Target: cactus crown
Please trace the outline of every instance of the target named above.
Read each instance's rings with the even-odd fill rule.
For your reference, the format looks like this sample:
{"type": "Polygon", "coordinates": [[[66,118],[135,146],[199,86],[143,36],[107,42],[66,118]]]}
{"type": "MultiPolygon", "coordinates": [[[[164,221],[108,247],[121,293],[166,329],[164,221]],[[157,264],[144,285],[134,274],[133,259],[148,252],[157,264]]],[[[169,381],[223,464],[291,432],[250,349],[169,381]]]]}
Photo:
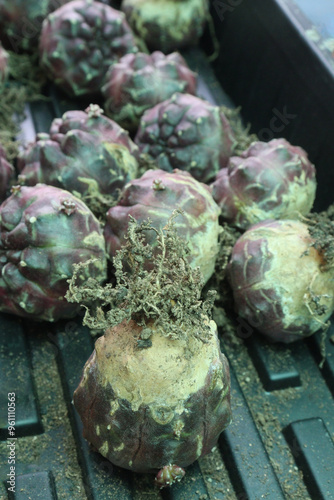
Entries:
{"type": "Polygon", "coordinates": [[[118,251],[114,261],[116,284],[107,283],[103,288],[95,279],[88,279],[84,284],[80,283],[80,271],[88,263],[79,263],[75,268],[66,297],[69,301],[78,302],[86,308],[83,324],[95,329],[105,329],[116,325],[125,319],[134,320],[143,327],[139,347],[150,347],[151,326],[152,322],[164,335],[174,339],[184,338],[191,333],[203,341],[210,335],[209,322],[203,319],[211,313],[215,292],[209,292],[205,301],[200,300],[203,279],[199,269],[192,269],[187,261],[188,247],[185,241],[178,236],[173,226],[173,220],[181,211],[175,210],[164,228],[159,230],[153,227],[150,220],[139,223],[131,216],[125,245],[118,251]],[[145,235],[146,231],[155,231],[160,252],[156,253],[151,246],[145,243],[145,235]],[[148,258],[154,265],[153,270],[149,271],[145,270],[145,262],[148,258]],[[125,266],[130,270],[125,272],[125,266]]]}

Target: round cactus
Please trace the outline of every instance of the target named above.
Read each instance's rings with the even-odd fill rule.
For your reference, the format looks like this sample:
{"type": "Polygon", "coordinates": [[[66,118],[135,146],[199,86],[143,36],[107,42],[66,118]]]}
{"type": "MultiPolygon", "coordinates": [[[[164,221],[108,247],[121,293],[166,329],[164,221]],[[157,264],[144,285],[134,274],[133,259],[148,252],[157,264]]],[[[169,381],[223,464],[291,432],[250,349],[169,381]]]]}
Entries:
{"type": "Polygon", "coordinates": [[[77,266],[68,292],[85,306],[87,325],[104,324],[105,334],[97,340],[94,351],[84,367],[83,375],[73,397],[74,404],[83,422],[83,435],[100,453],[116,465],[138,472],[157,472],[156,483],[163,487],[181,479],[184,474],[183,468],[211,451],[216,444],[220,433],[229,425],[231,418],[229,364],[220,349],[216,323],[209,318],[213,297],[201,302],[201,279],[198,269],[192,269],[187,261],[186,242],[176,234],[175,212],[163,229],[156,230],[150,221],[131,221],[125,243],[115,258],[116,284],[96,287],[92,280],[79,287],[75,286],[76,273],[82,266],[77,266]],[[158,234],[161,251],[157,256],[141,236],[149,231],[158,234]],[[153,265],[152,272],[145,272],[145,260],[149,255],[153,265]],[[128,262],[131,272],[124,272],[124,258],[128,262]]]}
{"type": "Polygon", "coordinates": [[[15,171],[13,166],[7,161],[4,149],[0,143],[0,203],[10,194],[9,192],[10,186],[12,181],[14,181],[15,175],[15,171]]]}
{"type": "Polygon", "coordinates": [[[52,122],[49,134],[38,134],[35,142],[28,145],[26,149],[19,154],[17,165],[20,172],[19,183],[27,185],[34,185],[39,182],[44,183],[65,189],[83,198],[92,209],[97,198],[105,194],[117,199],[119,189],[123,188],[126,183],[137,176],[137,166],[138,148],[129,137],[128,132],[122,129],[117,123],[103,115],[101,109],[96,105],[92,105],[84,111],[67,111],[61,119],[56,119],[52,122]]]}
{"type": "Polygon", "coordinates": [[[302,148],[292,145],[286,140],[282,138],[273,140],[267,143],[263,142],[255,142],[245,151],[238,156],[231,157],[227,168],[219,170],[212,188],[212,195],[222,210],[221,215],[224,220],[242,229],[265,219],[290,219],[297,218],[299,214],[304,215],[310,212],[315,198],[316,188],[315,166],[308,159],[307,154],[302,148]]]}
{"type": "Polygon", "coordinates": [[[112,65],[108,71],[102,91],[105,101],[105,109],[107,114],[125,128],[131,130],[137,129],[141,117],[144,111],[169,98],[176,92],[183,92],[191,94],[195,94],[196,89],[197,75],[189,69],[184,59],[179,53],[175,52],[166,56],[161,51],[155,51],[151,55],[140,52],[123,56],[120,60],[112,65]]]}
{"type": "Polygon", "coordinates": [[[48,16],[43,23],[39,47],[41,65],[52,80],[71,96],[99,93],[107,70],[111,64],[127,53],[137,51],[133,34],[126,21],[123,13],[105,4],[91,0],[73,0],[58,9],[48,16]]]}
{"type": "Polygon", "coordinates": [[[106,265],[104,242],[100,224],[84,203],[65,190],[41,184],[32,187],[13,186],[12,195],[5,200],[0,207],[0,266],[1,270],[0,287],[0,311],[37,320],[55,321],[61,318],[73,317],[78,311],[77,304],[69,303],[64,297],[68,287],[67,280],[71,278],[73,271],[73,264],[95,258],[84,274],[84,280],[91,276],[101,281],[105,279],[106,265]]]}
{"type": "Polygon", "coordinates": [[[15,52],[24,51],[35,52],[37,47],[43,21],[48,14],[58,8],[70,0],[0,0],[0,39],[7,48],[15,52]]]}
{"type": "Polygon", "coordinates": [[[143,114],[138,131],[135,137],[135,142],[138,146],[141,153],[145,153],[156,160],[158,167],[169,172],[176,168],[190,172],[198,180],[204,182],[213,180],[218,171],[227,165],[228,160],[232,153],[232,147],[234,139],[231,128],[226,117],[219,107],[212,105],[203,99],[190,94],[175,93],[172,97],[158,104],[143,114]]]}
{"type": "MultiPolygon", "coordinates": [[[[229,394],[229,371],[227,361],[220,351],[215,323],[211,322],[211,335],[205,344],[190,334],[186,339],[172,341],[153,328],[151,339],[152,345],[148,348],[138,348],[137,341],[144,329],[131,320],[110,329],[95,343],[95,350],[85,366],[83,376],[73,398],[75,406],[83,422],[84,436],[102,455],[118,466],[138,472],[157,472],[170,462],[184,468],[213,449],[220,434],[231,421],[229,394]]],[[[166,485],[166,481],[162,482],[159,475],[158,485],[166,485]]]]}
{"type": "Polygon", "coordinates": [[[8,74],[8,53],[2,46],[0,42],[0,85],[4,83],[6,81],[8,74]]]}
{"type": "Polygon", "coordinates": [[[160,50],[165,53],[171,52],[187,46],[196,45],[203,33],[208,14],[209,9],[207,0],[123,0],[121,7],[125,14],[130,25],[133,29],[145,42],[150,50],[160,50]]]}
{"type": "MultiPolygon", "coordinates": [[[[130,216],[141,222],[149,217],[155,228],[163,228],[174,209],[179,208],[183,210],[184,214],[177,217],[175,223],[178,235],[189,242],[190,252],[189,259],[193,267],[200,267],[205,283],[214,272],[215,263],[219,248],[218,241],[220,227],[218,222],[220,210],[211,195],[208,186],[194,179],[189,173],[176,170],[170,173],[158,169],[147,171],[141,178],[133,180],[125,186],[120,199],[116,205],[108,210],[104,230],[107,253],[111,260],[124,243],[130,216]]],[[[156,240],[154,233],[149,233],[147,242],[153,245],[156,240]]]]}
{"type": "Polygon", "coordinates": [[[259,223],[249,228],[235,243],[227,270],[232,289],[237,314],[248,321],[251,326],[272,340],[288,343],[308,336],[325,326],[325,323],[334,311],[334,271],[332,266],[324,270],[324,255],[314,247],[315,241],[310,235],[307,225],[299,221],[287,220],[268,220],[259,223]]]}

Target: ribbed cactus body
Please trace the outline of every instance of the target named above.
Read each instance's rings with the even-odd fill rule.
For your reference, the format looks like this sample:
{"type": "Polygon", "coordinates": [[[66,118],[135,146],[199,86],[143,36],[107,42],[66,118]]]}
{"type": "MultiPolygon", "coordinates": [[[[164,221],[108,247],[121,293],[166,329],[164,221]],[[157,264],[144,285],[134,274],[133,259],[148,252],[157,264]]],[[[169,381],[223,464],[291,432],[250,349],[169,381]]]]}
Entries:
{"type": "Polygon", "coordinates": [[[0,288],[0,311],[37,320],[55,321],[61,318],[72,317],[78,312],[78,306],[67,301],[64,296],[68,288],[67,280],[71,278],[73,271],[73,264],[91,259],[95,259],[85,272],[85,280],[91,275],[101,282],[105,278],[106,268],[104,241],[99,222],[85,204],[65,190],[41,184],[31,187],[19,186],[13,187],[13,194],[0,205],[0,265],[1,269],[0,288]]]}
{"type": "Polygon", "coordinates": [[[123,56],[120,60],[112,65],[108,71],[102,91],[104,96],[106,113],[125,128],[133,131],[138,127],[141,116],[148,109],[172,96],[176,92],[183,92],[195,95],[197,76],[188,67],[183,57],[177,52],[166,55],[159,51],[155,51],[151,55],[140,52],[123,56]]]}

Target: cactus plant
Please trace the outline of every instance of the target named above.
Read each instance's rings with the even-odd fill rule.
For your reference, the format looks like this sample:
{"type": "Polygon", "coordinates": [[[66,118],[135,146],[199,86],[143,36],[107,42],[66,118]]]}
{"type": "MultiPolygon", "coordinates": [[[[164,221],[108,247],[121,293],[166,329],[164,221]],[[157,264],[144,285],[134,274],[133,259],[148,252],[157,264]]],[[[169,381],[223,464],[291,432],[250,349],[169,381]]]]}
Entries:
{"type": "Polygon", "coordinates": [[[227,270],[227,274],[231,284],[237,314],[248,321],[250,325],[273,341],[289,343],[310,335],[322,328],[326,328],[326,321],[334,311],[334,273],[333,266],[325,266],[324,251],[316,248],[316,239],[311,236],[308,226],[303,222],[291,220],[267,220],[250,227],[235,243],[227,270]]]}
{"type": "MultiPolygon", "coordinates": [[[[149,217],[156,228],[163,228],[174,209],[181,208],[184,212],[184,216],[178,216],[175,221],[175,225],[178,235],[189,241],[190,254],[189,259],[193,267],[199,266],[205,282],[209,279],[213,272],[219,247],[218,242],[220,227],[218,222],[220,210],[212,197],[208,186],[196,180],[188,173],[176,169],[171,173],[157,169],[147,171],[141,178],[133,180],[126,185],[117,204],[108,210],[104,230],[104,235],[106,242],[107,254],[111,260],[124,243],[130,216],[134,217],[137,221],[142,221],[149,217]]],[[[154,232],[147,234],[148,242],[152,245],[156,242],[154,232]]],[[[149,261],[146,268],[150,269],[149,261]]]]}
{"type": "Polygon", "coordinates": [[[286,139],[274,139],[267,143],[258,141],[252,143],[249,148],[239,155],[230,158],[228,167],[220,170],[211,186],[213,197],[222,210],[222,219],[242,229],[246,228],[262,220],[269,219],[289,219],[308,214],[313,206],[316,190],[316,173],[314,165],[309,161],[307,154],[302,148],[291,145],[286,139]]]}
{"type": "Polygon", "coordinates": [[[202,182],[208,182],[213,179],[219,170],[227,165],[228,160],[231,155],[234,138],[229,122],[221,109],[198,97],[190,94],[175,93],[172,97],[158,104],[145,112],[141,119],[138,131],[134,139],[141,152],[146,154],[155,159],[159,168],[170,172],[175,168],[188,171],[198,180],[202,182]]]}
{"type": "MultiPolygon", "coordinates": [[[[188,265],[186,249],[187,243],[177,235],[169,219],[164,229],[157,230],[147,220],[140,223],[132,218],[129,227],[126,242],[114,260],[117,281],[116,286],[97,287],[93,279],[78,288],[75,272],[66,298],[79,301],[86,307],[85,321],[89,326],[105,328],[105,334],[95,342],[95,349],[84,368],[83,375],[73,397],[74,404],[83,422],[83,435],[99,452],[114,464],[138,472],[157,472],[157,483],[161,488],[183,478],[185,467],[209,452],[216,445],[219,435],[231,421],[229,366],[227,360],[220,350],[216,325],[209,317],[213,297],[208,297],[208,302],[200,302],[201,274],[188,265]],[[152,230],[157,236],[161,250],[157,256],[142,236],[152,230]],[[145,271],[144,264],[148,256],[154,265],[150,272],[145,271]],[[126,259],[131,269],[129,273],[124,272],[123,264],[126,259]]],[[[84,267],[79,264],[78,272],[84,267]]]]}
{"type": "MultiPolygon", "coordinates": [[[[135,178],[137,174],[137,166],[138,148],[129,137],[128,132],[124,130],[115,122],[102,114],[102,109],[95,105],[91,105],[84,111],[68,111],[60,118],[55,119],[51,125],[49,134],[44,133],[38,134],[35,142],[30,144],[19,155],[17,165],[20,172],[19,183],[27,185],[34,185],[39,182],[65,189],[82,198],[94,212],[98,205],[98,201],[105,197],[109,204],[118,197],[118,191],[129,181],[135,178]]],[[[102,202],[104,214],[107,209],[102,202]]]]}
{"type": "Polygon", "coordinates": [[[52,80],[71,96],[75,96],[99,93],[103,79],[110,65],[125,54],[131,52],[136,52],[137,48],[133,33],[125,19],[125,14],[105,4],[91,0],[72,0],[52,13],[44,20],[40,40],[39,49],[41,65],[52,80]]]}
{"type": "Polygon", "coordinates": [[[123,56],[119,61],[112,64],[107,73],[102,91],[104,98],[105,113],[125,128],[134,131],[138,128],[139,122],[144,111],[169,98],[176,92],[183,92],[195,95],[196,89],[197,75],[189,69],[183,57],[177,52],[166,55],[159,51],[155,51],[151,55],[140,52],[123,56]]]}
{"type": "Polygon", "coordinates": [[[106,263],[104,241],[100,224],[85,204],[65,190],[41,184],[31,187],[13,186],[11,195],[0,205],[0,265],[1,269],[0,288],[0,311],[36,320],[55,321],[61,318],[73,317],[79,310],[78,306],[65,300],[65,294],[68,288],[68,281],[73,273],[73,264],[91,259],[95,259],[85,271],[83,279],[93,276],[100,281],[106,278],[106,263]]]}
{"type": "Polygon", "coordinates": [[[0,41],[2,41],[6,48],[16,53],[21,51],[36,52],[37,47],[43,21],[47,15],[69,1],[70,0],[0,0],[0,41]]]}
{"type": "Polygon", "coordinates": [[[207,0],[123,0],[121,8],[125,13],[128,21],[133,30],[144,40],[150,50],[160,50],[165,53],[169,53],[175,50],[189,46],[196,45],[203,33],[208,14],[209,8],[207,0]]]}

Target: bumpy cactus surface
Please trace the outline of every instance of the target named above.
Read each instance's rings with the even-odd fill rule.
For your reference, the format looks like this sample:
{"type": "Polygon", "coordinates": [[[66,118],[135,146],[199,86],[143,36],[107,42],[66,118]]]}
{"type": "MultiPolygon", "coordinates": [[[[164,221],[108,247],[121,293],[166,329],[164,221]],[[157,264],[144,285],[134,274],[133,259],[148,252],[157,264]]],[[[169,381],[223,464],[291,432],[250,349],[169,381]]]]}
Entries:
{"type": "Polygon", "coordinates": [[[8,74],[8,54],[7,52],[0,43],[0,86],[6,81],[8,74]]]}
{"type": "MultiPolygon", "coordinates": [[[[193,267],[199,266],[206,282],[213,273],[216,259],[219,250],[218,239],[220,228],[218,220],[220,211],[213,199],[208,186],[196,180],[187,172],[176,170],[170,173],[158,169],[148,171],[140,178],[129,182],[122,192],[122,196],[116,205],[108,210],[104,230],[107,253],[111,260],[125,241],[130,215],[140,222],[150,217],[155,228],[162,228],[166,224],[173,210],[179,207],[185,213],[175,218],[175,225],[178,235],[189,242],[190,252],[189,259],[193,267]]],[[[153,245],[156,240],[155,233],[147,233],[148,243],[153,245]]]]}
{"type": "Polygon", "coordinates": [[[71,96],[99,93],[100,89],[107,70],[111,64],[127,53],[137,51],[137,49],[132,31],[126,21],[123,13],[103,3],[90,0],[73,0],[55,11],[47,17],[43,23],[39,47],[41,65],[52,80],[71,96]]]}
{"type": "Polygon", "coordinates": [[[231,157],[227,168],[220,170],[212,187],[212,196],[222,209],[222,219],[240,228],[244,229],[262,220],[269,219],[292,219],[310,212],[315,198],[316,186],[316,173],[314,165],[309,161],[307,154],[302,148],[292,145],[286,140],[282,138],[273,140],[267,143],[263,142],[255,142],[245,151],[238,156],[231,157]]]}
{"type": "Polygon", "coordinates": [[[138,472],[157,472],[157,484],[165,486],[181,479],[184,474],[182,469],[213,449],[221,433],[231,421],[229,368],[227,360],[220,350],[216,324],[208,316],[212,303],[199,301],[201,280],[199,272],[190,268],[186,258],[186,242],[178,237],[168,222],[163,230],[153,230],[158,234],[161,251],[157,257],[140,236],[154,228],[147,222],[139,224],[133,220],[130,225],[126,243],[115,259],[117,283],[114,288],[110,285],[96,289],[92,280],[82,287],[75,287],[75,274],[69,290],[73,297],[77,293],[87,308],[88,325],[101,322],[106,328],[104,335],[97,340],[94,352],[86,363],[81,381],[73,396],[74,404],[82,420],[84,437],[104,456],[116,465],[138,472]],[[148,274],[144,269],[144,262],[149,254],[154,267],[148,274]],[[132,271],[127,274],[122,266],[125,257],[132,271]],[[90,315],[95,310],[97,315],[90,315]]]}
{"type": "Polygon", "coordinates": [[[73,317],[78,311],[77,305],[68,302],[64,297],[68,287],[67,281],[73,275],[73,264],[91,259],[96,259],[84,273],[84,279],[91,275],[100,281],[105,278],[106,264],[103,234],[99,223],[84,203],[65,190],[41,184],[31,187],[14,186],[12,195],[4,201],[0,207],[0,266],[1,270],[0,287],[0,310],[36,320],[54,321],[62,318],[73,317]]]}
{"type": "Polygon", "coordinates": [[[0,203],[10,194],[9,191],[11,183],[15,177],[15,171],[13,166],[7,161],[5,152],[3,148],[0,143],[0,203]]]}
{"type": "Polygon", "coordinates": [[[308,336],[325,326],[325,323],[334,311],[334,266],[324,269],[324,255],[314,247],[315,241],[310,235],[307,225],[299,221],[287,220],[267,220],[259,223],[249,228],[235,243],[227,271],[231,284],[237,314],[248,321],[251,326],[272,340],[288,343],[308,336]]]}
{"type": "Polygon", "coordinates": [[[49,13],[57,9],[70,0],[0,0],[0,39],[7,48],[15,52],[22,51],[27,51],[31,52],[36,50],[43,20],[49,13]]]}
{"type": "Polygon", "coordinates": [[[196,45],[203,32],[208,14],[208,0],[123,0],[121,7],[125,14],[130,25],[133,29],[145,42],[151,50],[162,50],[165,54],[187,46],[196,45]]]}
{"type": "Polygon", "coordinates": [[[195,95],[196,89],[197,75],[189,69],[183,57],[177,52],[167,55],[155,50],[151,55],[140,52],[123,56],[120,61],[113,64],[108,71],[102,91],[105,101],[104,106],[107,114],[125,128],[134,130],[138,127],[140,119],[144,111],[169,98],[176,92],[183,92],[195,95]]]}
{"type": "Polygon", "coordinates": [[[52,122],[49,134],[42,133],[38,135],[35,142],[28,145],[26,149],[20,153],[17,164],[20,172],[19,180],[21,184],[34,185],[39,182],[48,184],[65,189],[83,198],[92,209],[96,199],[100,196],[106,194],[117,198],[119,189],[123,188],[126,183],[137,176],[137,164],[138,148],[129,137],[128,132],[123,129],[115,122],[102,114],[102,110],[96,105],[92,105],[84,111],[67,111],[62,118],[56,119],[52,122]]]}
{"type": "Polygon", "coordinates": [[[175,168],[188,171],[199,181],[206,182],[213,180],[218,171],[227,165],[228,160],[232,153],[233,137],[232,131],[227,119],[219,107],[212,105],[205,100],[190,94],[175,93],[172,97],[158,104],[143,114],[138,131],[135,137],[135,141],[141,152],[146,154],[155,159],[159,168],[170,172],[175,168]]]}

